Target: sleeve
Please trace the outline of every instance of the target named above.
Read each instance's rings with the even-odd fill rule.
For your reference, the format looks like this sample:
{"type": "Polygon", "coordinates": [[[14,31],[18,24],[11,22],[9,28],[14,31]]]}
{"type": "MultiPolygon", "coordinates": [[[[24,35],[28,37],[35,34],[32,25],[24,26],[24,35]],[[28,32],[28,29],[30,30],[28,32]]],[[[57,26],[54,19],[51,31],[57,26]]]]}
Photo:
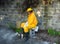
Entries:
{"type": "Polygon", "coordinates": [[[34,15],[32,15],[29,20],[28,22],[28,26],[29,25],[33,24],[34,19],[34,15]]]}
{"type": "Polygon", "coordinates": [[[30,18],[28,22],[28,26],[26,27],[30,28],[34,26],[34,16],[30,17],[30,18]]]}

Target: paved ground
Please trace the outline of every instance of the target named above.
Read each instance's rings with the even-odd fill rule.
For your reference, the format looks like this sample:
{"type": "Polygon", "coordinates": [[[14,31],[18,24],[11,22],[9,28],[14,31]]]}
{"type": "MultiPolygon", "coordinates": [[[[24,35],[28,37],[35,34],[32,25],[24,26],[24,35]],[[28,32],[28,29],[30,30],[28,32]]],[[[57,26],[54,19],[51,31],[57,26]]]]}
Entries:
{"type": "Polygon", "coordinates": [[[31,37],[28,41],[24,41],[24,39],[19,39],[19,38],[16,33],[9,29],[5,28],[0,28],[0,44],[53,44],[53,42],[51,42],[51,43],[46,41],[45,39],[45,41],[35,38],[37,39],[31,39],[31,37]]]}

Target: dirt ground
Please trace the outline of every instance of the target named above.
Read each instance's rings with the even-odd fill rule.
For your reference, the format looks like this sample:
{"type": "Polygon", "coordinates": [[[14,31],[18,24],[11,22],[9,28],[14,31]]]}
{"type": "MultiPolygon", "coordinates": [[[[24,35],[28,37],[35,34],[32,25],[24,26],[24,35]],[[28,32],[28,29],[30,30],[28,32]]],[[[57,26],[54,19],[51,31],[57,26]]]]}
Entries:
{"type": "Polygon", "coordinates": [[[60,36],[52,36],[48,34],[47,30],[41,30],[37,33],[36,34],[38,40],[39,40],[51,42],[60,44],[60,36]]]}
{"type": "Polygon", "coordinates": [[[58,44],[60,44],[60,37],[58,36],[50,36],[45,29],[44,31],[42,30],[41,30],[37,33],[36,34],[37,37],[35,39],[31,39],[31,38],[26,42],[24,42],[24,39],[21,39],[16,35],[17,34],[8,28],[5,28],[1,27],[0,30],[0,44],[53,44],[53,43],[58,42],[58,44]],[[51,43],[50,43],[50,42],[51,42],[51,43]]]}

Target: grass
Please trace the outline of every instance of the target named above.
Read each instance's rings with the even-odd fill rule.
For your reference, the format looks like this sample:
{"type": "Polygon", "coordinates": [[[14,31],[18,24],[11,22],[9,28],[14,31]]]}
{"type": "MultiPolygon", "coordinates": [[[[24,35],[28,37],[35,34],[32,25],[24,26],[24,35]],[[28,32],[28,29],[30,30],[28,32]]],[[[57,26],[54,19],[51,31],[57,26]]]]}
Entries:
{"type": "Polygon", "coordinates": [[[11,29],[15,32],[21,33],[22,32],[23,32],[22,28],[18,28],[14,25],[11,23],[8,24],[10,29],[11,29]]]}
{"type": "Polygon", "coordinates": [[[48,28],[48,31],[49,35],[56,36],[60,36],[60,31],[57,31],[51,28],[48,28]]]}

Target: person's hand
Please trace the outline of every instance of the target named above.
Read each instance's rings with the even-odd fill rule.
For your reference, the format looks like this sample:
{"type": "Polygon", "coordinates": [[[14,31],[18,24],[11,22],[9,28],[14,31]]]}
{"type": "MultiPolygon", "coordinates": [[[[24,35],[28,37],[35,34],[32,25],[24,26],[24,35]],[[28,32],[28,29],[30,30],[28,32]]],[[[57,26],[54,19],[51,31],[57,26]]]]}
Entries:
{"type": "Polygon", "coordinates": [[[26,22],[24,26],[25,27],[29,26],[28,25],[28,22],[26,22]]]}

